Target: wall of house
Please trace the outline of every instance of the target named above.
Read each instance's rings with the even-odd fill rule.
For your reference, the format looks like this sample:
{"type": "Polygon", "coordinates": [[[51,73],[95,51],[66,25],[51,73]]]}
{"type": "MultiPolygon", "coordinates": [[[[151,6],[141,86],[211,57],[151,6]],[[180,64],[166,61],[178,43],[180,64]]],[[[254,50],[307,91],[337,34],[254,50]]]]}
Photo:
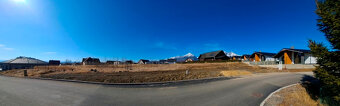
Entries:
{"type": "Polygon", "coordinates": [[[304,57],[305,58],[304,63],[307,64],[316,64],[317,62],[316,57],[313,57],[311,54],[307,53],[306,53],[304,57]]]}
{"type": "Polygon", "coordinates": [[[255,56],[255,61],[258,62],[260,61],[260,59],[258,55],[256,53],[255,56]]]}
{"type": "Polygon", "coordinates": [[[276,59],[272,57],[265,57],[265,61],[276,61],[276,59]]]}

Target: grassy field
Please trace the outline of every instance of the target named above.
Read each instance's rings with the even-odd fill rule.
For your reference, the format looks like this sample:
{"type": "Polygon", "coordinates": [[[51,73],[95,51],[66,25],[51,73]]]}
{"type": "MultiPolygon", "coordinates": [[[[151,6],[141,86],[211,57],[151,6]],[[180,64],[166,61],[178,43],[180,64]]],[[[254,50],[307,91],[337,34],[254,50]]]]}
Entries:
{"type": "MultiPolygon", "coordinates": [[[[81,65],[77,66],[68,65],[64,66],[38,66],[33,69],[27,69],[28,73],[28,77],[38,77],[45,78],[64,79],[77,80],[88,81],[92,81],[110,83],[133,83],[152,82],[169,81],[173,81],[205,78],[218,77],[225,76],[223,77],[246,75],[250,75],[255,73],[278,72],[283,72],[276,69],[270,68],[266,68],[254,66],[250,66],[246,64],[238,62],[225,62],[223,63],[203,63],[181,64],[146,64],[118,65],[89,65],[85,66],[81,65]]],[[[22,77],[24,76],[23,68],[19,70],[13,70],[2,72],[0,74],[9,76],[22,77]]],[[[291,71],[289,72],[309,71],[313,71],[310,69],[302,69],[298,70],[283,70],[284,72],[291,71]]]]}

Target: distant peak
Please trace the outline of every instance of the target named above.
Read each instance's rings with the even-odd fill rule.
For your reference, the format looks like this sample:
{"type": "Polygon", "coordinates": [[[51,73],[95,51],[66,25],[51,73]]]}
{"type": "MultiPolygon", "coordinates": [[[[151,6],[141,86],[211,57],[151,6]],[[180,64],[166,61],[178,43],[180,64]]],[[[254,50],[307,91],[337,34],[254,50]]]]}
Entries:
{"type": "Polygon", "coordinates": [[[186,55],[183,55],[189,57],[191,56],[195,56],[191,53],[187,53],[186,55]]]}

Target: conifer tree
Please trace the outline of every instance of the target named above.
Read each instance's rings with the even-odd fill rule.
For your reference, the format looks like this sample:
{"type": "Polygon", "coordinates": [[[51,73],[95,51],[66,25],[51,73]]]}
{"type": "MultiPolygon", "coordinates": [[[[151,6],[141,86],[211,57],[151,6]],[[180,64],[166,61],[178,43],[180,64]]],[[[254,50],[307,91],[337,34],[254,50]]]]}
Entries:
{"type": "MultiPolygon", "coordinates": [[[[324,33],[326,38],[330,43],[332,47],[328,48],[323,44],[310,40],[309,42],[309,46],[313,55],[313,56],[317,57],[317,62],[319,66],[317,66],[314,72],[316,78],[320,80],[321,86],[320,92],[321,98],[325,99],[329,99],[339,105],[340,101],[340,50],[340,0],[317,0],[317,8],[316,13],[319,17],[317,25],[318,25],[320,31],[324,33]]],[[[332,105],[333,103],[329,104],[332,105]]]]}

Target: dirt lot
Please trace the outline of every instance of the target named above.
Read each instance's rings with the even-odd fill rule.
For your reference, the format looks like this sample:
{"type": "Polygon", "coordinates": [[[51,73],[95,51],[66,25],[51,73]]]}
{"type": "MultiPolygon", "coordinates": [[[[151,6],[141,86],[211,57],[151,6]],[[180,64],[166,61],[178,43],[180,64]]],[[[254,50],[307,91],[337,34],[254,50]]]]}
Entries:
{"type": "MultiPolygon", "coordinates": [[[[205,63],[183,64],[151,64],[141,65],[137,64],[129,65],[99,65],[77,66],[39,66],[32,69],[27,69],[28,77],[54,78],[57,79],[66,79],[87,81],[91,81],[111,83],[133,83],[152,82],[169,81],[173,81],[205,78],[225,76],[226,77],[233,76],[248,75],[256,73],[275,72],[283,72],[276,69],[270,68],[266,68],[254,66],[250,66],[246,64],[237,62],[227,62],[223,63],[205,63]]],[[[18,70],[13,70],[2,72],[0,72],[1,75],[13,76],[18,77],[23,77],[24,73],[23,69],[18,70]]],[[[305,71],[312,71],[312,69],[302,69],[298,70],[284,70],[285,72],[290,71],[290,72],[305,71]]]]}

